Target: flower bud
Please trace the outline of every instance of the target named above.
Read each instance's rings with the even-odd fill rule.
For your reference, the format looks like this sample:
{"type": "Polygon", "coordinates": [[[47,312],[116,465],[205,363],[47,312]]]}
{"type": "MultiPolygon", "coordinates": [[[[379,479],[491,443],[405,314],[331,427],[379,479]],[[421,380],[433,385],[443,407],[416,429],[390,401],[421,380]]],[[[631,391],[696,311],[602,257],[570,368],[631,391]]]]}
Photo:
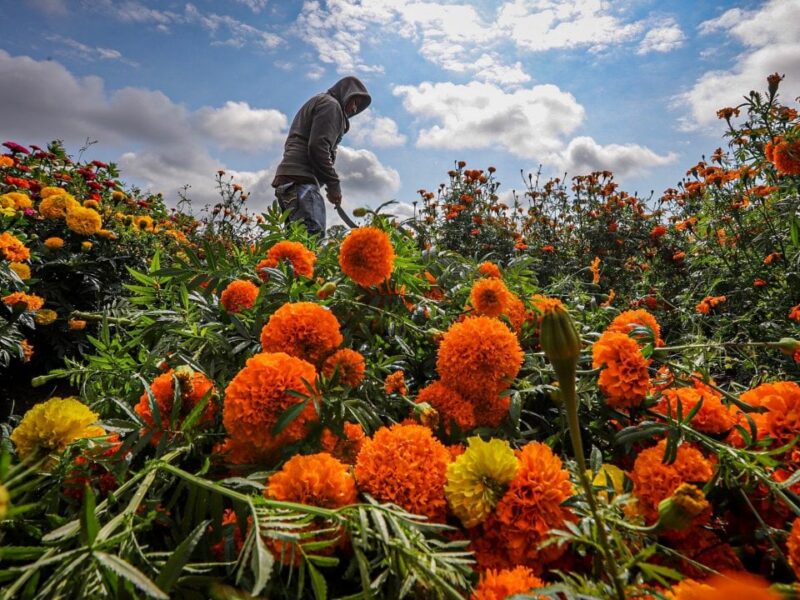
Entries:
{"type": "Polygon", "coordinates": [[[546,356],[553,366],[560,379],[567,368],[573,373],[581,351],[581,339],[569,314],[561,302],[552,300],[542,306],[543,313],[541,323],[540,344],[546,356]]]}
{"type": "Polygon", "coordinates": [[[325,299],[334,293],[337,288],[337,284],[334,282],[327,282],[318,289],[316,293],[317,297],[321,299],[325,299]]]}
{"type": "Polygon", "coordinates": [[[0,483],[0,521],[4,520],[7,513],[10,502],[10,495],[7,489],[4,485],[0,483]]]}
{"type": "Polygon", "coordinates": [[[434,431],[439,427],[439,413],[433,406],[426,402],[416,404],[414,411],[415,417],[419,419],[420,423],[424,426],[434,431]]]}
{"type": "Polygon", "coordinates": [[[779,340],[775,345],[782,353],[788,356],[791,356],[800,349],[800,340],[792,339],[794,338],[784,337],[779,340]]]}
{"type": "Polygon", "coordinates": [[[660,529],[683,530],[691,524],[692,520],[710,508],[709,503],[702,491],[695,485],[683,483],[674,491],[673,495],[660,502],[658,508],[660,529]]]}
{"type": "Polygon", "coordinates": [[[366,216],[367,214],[367,209],[363,207],[358,207],[354,209],[353,208],[352,214],[356,217],[361,218],[366,216]]]}
{"type": "Polygon", "coordinates": [[[776,72],[772,74],[767,77],[768,85],[768,90],[770,97],[774,97],[778,89],[780,83],[783,78],[784,77],[776,72]]]}

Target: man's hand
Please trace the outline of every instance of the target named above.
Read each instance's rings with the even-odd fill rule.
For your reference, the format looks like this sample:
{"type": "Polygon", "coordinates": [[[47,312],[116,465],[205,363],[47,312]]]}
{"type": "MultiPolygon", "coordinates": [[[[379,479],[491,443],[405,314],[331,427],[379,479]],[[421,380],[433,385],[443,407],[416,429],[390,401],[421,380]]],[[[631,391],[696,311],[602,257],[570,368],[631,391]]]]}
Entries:
{"type": "Polygon", "coordinates": [[[326,190],[327,200],[335,206],[339,206],[342,201],[342,197],[341,193],[333,193],[326,190]]]}

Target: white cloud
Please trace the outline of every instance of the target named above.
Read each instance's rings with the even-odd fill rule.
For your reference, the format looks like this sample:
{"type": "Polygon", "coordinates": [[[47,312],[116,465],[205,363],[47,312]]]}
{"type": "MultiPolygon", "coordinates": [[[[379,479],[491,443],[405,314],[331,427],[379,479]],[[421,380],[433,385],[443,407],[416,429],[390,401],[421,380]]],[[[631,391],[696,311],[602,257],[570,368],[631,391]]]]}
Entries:
{"type": "Polygon", "coordinates": [[[375,154],[370,151],[362,149],[356,149],[346,146],[339,146],[336,161],[336,169],[340,176],[341,184],[344,198],[350,196],[368,201],[372,205],[372,201],[382,202],[388,199],[387,196],[397,192],[400,187],[400,176],[396,170],[381,163],[375,154]]]}
{"type": "Polygon", "coordinates": [[[242,4],[248,7],[252,11],[257,14],[261,12],[265,8],[269,2],[269,0],[236,0],[237,3],[242,4]]]}
{"type": "Polygon", "coordinates": [[[680,26],[676,23],[674,19],[670,18],[665,20],[652,29],[649,30],[638,47],[637,54],[642,55],[654,52],[664,53],[681,47],[685,41],[686,37],[680,26]]]}
{"type": "Polygon", "coordinates": [[[715,19],[704,22],[698,27],[702,34],[724,33],[739,41],[747,49],[736,59],[733,69],[709,71],[700,76],[691,89],[677,97],[677,101],[689,107],[690,115],[684,122],[684,128],[696,128],[716,121],[716,111],[722,107],[737,105],[750,90],[764,90],[766,86],[766,77],[773,72],[785,74],[787,79],[781,85],[780,93],[785,100],[800,96],[800,29],[796,26],[800,20],[800,0],[770,0],[758,9],[748,11],[737,8],[729,10],[715,19]]]}
{"type": "Polygon", "coordinates": [[[72,39],[56,34],[47,34],[44,38],[49,42],[63,46],[63,48],[55,50],[55,54],[87,61],[106,60],[117,60],[132,67],[138,67],[138,63],[127,59],[118,51],[114,49],[99,47],[92,47],[72,39]]]}
{"type": "Polygon", "coordinates": [[[593,171],[611,170],[618,178],[645,174],[653,168],[669,164],[678,159],[677,154],[671,152],[666,155],[659,155],[648,148],[635,144],[619,144],[599,145],[592,137],[582,136],[572,139],[566,148],[558,154],[557,163],[561,170],[568,172],[571,176],[588,174],[593,171]]]}
{"type": "Polygon", "coordinates": [[[226,15],[219,15],[214,13],[206,14],[201,13],[193,4],[187,3],[185,7],[185,18],[190,23],[198,23],[211,34],[214,41],[212,43],[218,45],[226,45],[240,48],[250,43],[265,49],[274,49],[282,43],[282,38],[274,33],[264,31],[226,15]]]}
{"type": "Polygon", "coordinates": [[[170,31],[170,26],[184,21],[180,14],[170,11],[163,11],[150,8],[135,0],[127,0],[123,2],[114,2],[110,0],[84,0],[84,5],[91,10],[103,10],[122,22],[153,25],[158,30],[166,33],[170,31]]]}
{"type": "Polygon", "coordinates": [[[28,0],[28,4],[35,9],[49,16],[66,16],[68,13],[68,9],[65,0],[28,0]]]}
{"type": "Polygon", "coordinates": [[[283,144],[289,122],[285,114],[273,109],[254,109],[246,102],[227,101],[224,106],[219,108],[203,107],[196,112],[194,119],[201,131],[224,147],[246,151],[257,151],[283,144]]]}
{"type": "Polygon", "coordinates": [[[349,143],[378,147],[393,147],[402,146],[406,141],[406,136],[400,133],[396,122],[390,118],[380,116],[370,108],[350,120],[350,130],[348,134],[349,143]]]}
{"type": "Polygon", "coordinates": [[[396,86],[393,94],[403,97],[404,108],[422,120],[432,120],[436,124],[419,132],[417,145],[421,147],[453,149],[470,149],[500,147],[519,157],[534,158],[559,151],[564,145],[562,138],[577,128],[583,120],[585,111],[572,95],[562,91],[554,85],[541,85],[508,93],[494,85],[475,82],[465,85],[424,82],[418,86],[396,86]]]}

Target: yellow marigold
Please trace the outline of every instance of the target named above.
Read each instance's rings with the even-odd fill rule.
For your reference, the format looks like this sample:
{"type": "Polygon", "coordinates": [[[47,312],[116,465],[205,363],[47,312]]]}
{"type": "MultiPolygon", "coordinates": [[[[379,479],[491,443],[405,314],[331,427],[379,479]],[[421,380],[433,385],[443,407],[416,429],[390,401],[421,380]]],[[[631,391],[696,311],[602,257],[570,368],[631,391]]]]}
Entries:
{"type": "Polygon", "coordinates": [[[0,156],[0,168],[4,168],[13,167],[15,164],[14,159],[9,156],[0,156]]]}
{"type": "Polygon", "coordinates": [[[329,428],[325,428],[322,433],[320,440],[320,446],[324,451],[329,453],[340,460],[348,464],[353,465],[366,437],[363,427],[358,423],[345,422],[343,426],[342,436],[336,434],[329,428]]]}
{"type": "Polygon", "coordinates": [[[85,208],[91,209],[96,211],[100,209],[100,204],[97,200],[91,199],[87,200],[85,200],[82,205],[85,208]]]}
{"type": "Polygon", "coordinates": [[[485,520],[492,511],[505,491],[506,485],[515,477],[519,464],[514,452],[507,441],[495,438],[487,442],[474,435],[467,440],[468,446],[465,452],[447,467],[447,483],[445,487],[445,494],[452,512],[460,519],[465,527],[474,527],[485,520]]]}
{"type": "Polygon", "coordinates": [[[716,575],[703,582],[699,582],[691,579],[685,579],[678,583],[665,596],[671,600],[731,600],[737,598],[752,600],[781,600],[784,596],[771,590],[768,582],[762,578],[747,572],[729,572],[722,574],[716,575]]]}
{"type": "Polygon", "coordinates": [[[35,324],[42,326],[46,326],[50,325],[55,322],[58,316],[56,311],[48,309],[39,309],[34,317],[35,324]]]}
{"type": "Polygon", "coordinates": [[[521,565],[512,569],[506,569],[498,570],[490,569],[481,574],[478,585],[472,593],[471,600],[503,600],[517,594],[524,594],[532,589],[547,586],[542,580],[535,576],[532,570],[521,565]]]}
{"type": "Polygon", "coordinates": [[[594,368],[604,367],[599,376],[598,383],[610,406],[617,408],[639,406],[645,399],[649,386],[649,377],[648,368],[650,361],[644,358],[636,341],[631,338],[626,334],[607,330],[595,343],[592,350],[594,368]]]}
{"type": "Polygon", "coordinates": [[[316,419],[314,403],[297,396],[297,392],[306,395],[317,393],[313,386],[317,376],[314,366],[305,361],[284,353],[259,353],[247,360],[245,367],[236,374],[226,388],[223,409],[223,425],[234,443],[251,451],[253,455],[267,456],[283,445],[297,441],[305,437],[308,423],[316,419]],[[278,433],[274,432],[275,425],[287,408],[306,401],[306,408],[278,433]]]}
{"type": "Polygon", "coordinates": [[[326,359],[323,364],[322,369],[323,374],[330,379],[336,371],[338,382],[354,388],[359,386],[364,378],[365,370],[365,360],[362,354],[352,349],[345,348],[337,351],[326,359]]]}
{"type": "Polygon", "coordinates": [[[517,338],[502,321],[486,317],[474,317],[452,325],[444,335],[438,351],[436,367],[443,383],[465,396],[478,396],[497,393],[509,387],[518,373],[523,361],[523,353],[517,338]]]}
{"type": "Polygon", "coordinates": [[[286,303],[274,313],[263,328],[261,334],[261,342],[264,352],[284,352],[288,354],[316,364],[337,348],[344,341],[340,331],[340,325],[333,313],[320,305],[310,302],[286,303]]]}
{"type": "Polygon", "coordinates": [[[87,324],[86,320],[73,319],[68,320],[68,328],[71,330],[84,330],[87,324]]]}
{"type": "Polygon", "coordinates": [[[33,204],[31,198],[26,193],[20,192],[10,192],[0,196],[0,206],[13,208],[20,210],[27,208],[31,208],[33,204]]]}
{"type": "Polygon", "coordinates": [[[388,279],[392,273],[395,254],[391,241],[387,233],[375,227],[362,227],[351,231],[341,244],[339,255],[339,262],[342,272],[358,284],[365,287],[376,285],[388,279]]]}
{"type": "Polygon", "coordinates": [[[99,213],[93,209],[77,206],[67,210],[66,219],[67,227],[72,231],[80,235],[85,236],[95,235],[102,227],[102,219],[99,213]]]}
{"type": "Polygon", "coordinates": [[[659,324],[653,315],[644,309],[624,311],[615,317],[606,329],[606,331],[613,331],[630,335],[639,342],[645,340],[649,341],[650,336],[643,332],[638,332],[634,330],[644,327],[648,329],[652,332],[652,339],[656,346],[663,346],[663,341],[659,324]]]}
{"type": "Polygon", "coordinates": [[[384,381],[384,390],[386,394],[395,394],[406,395],[408,392],[405,381],[405,376],[404,371],[400,370],[387,375],[384,381]]]}
{"type": "Polygon", "coordinates": [[[49,237],[44,241],[44,245],[51,250],[57,250],[63,248],[65,243],[63,239],[59,237],[49,237]]]}
{"type": "Polygon", "coordinates": [[[396,424],[388,428],[383,427],[377,431],[372,439],[365,440],[356,462],[355,475],[359,489],[384,502],[392,502],[412,513],[424,515],[433,521],[444,522],[446,507],[444,492],[447,466],[450,461],[450,454],[446,447],[433,437],[429,428],[419,425],[396,424]]]}
{"type": "Polygon", "coordinates": [[[275,244],[268,250],[266,258],[260,261],[256,267],[256,271],[259,277],[266,282],[268,275],[261,269],[268,268],[276,268],[281,261],[288,261],[297,275],[301,275],[308,278],[312,278],[316,259],[315,253],[305,247],[302,243],[293,241],[284,240],[275,244]]]}
{"type": "Polygon", "coordinates": [[[259,287],[247,280],[234,280],[224,289],[220,296],[220,302],[227,312],[237,313],[243,310],[248,310],[253,307],[258,296],[259,292],[259,287]]]}
{"type": "Polygon", "coordinates": [[[736,419],[729,407],[723,404],[720,395],[716,393],[710,388],[681,387],[663,390],[661,400],[652,410],[668,416],[676,420],[678,416],[678,405],[680,405],[682,418],[686,417],[701,400],[702,405],[691,421],[691,426],[702,432],[716,434],[727,432],[735,425],[736,419]]]}
{"type": "Polygon", "coordinates": [[[495,264],[489,261],[485,261],[479,265],[478,269],[478,273],[485,277],[496,278],[501,278],[502,276],[499,267],[495,264]]]}
{"type": "Polygon", "coordinates": [[[81,243],[81,247],[82,251],[86,252],[90,251],[93,246],[92,242],[88,241],[84,241],[82,242],[81,243]]]}
{"type": "Polygon", "coordinates": [[[117,237],[116,233],[110,230],[106,229],[100,229],[97,233],[98,236],[105,239],[109,239],[113,240],[117,239],[117,237]]]}
{"type": "Polygon", "coordinates": [[[42,199],[48,198],[52,196],[61,195],[65,194],[67,192],[63,189],[58,187],[49,186],[41,189],[39,194],[42,199]]]}
{"type": "Polygon", "coordinates": [[[146,390],[140,397],[139,402],[134,408],[135,412],[141,416],[146,425],[146,430],[155,430],[150,443],[157,445],[163,433],[179,430],[185,418],[195,407],[200,402],[209,395],[198,424],[203,425],[213,422],[216,411],[215,403],[210,395],[215,392],[214,385],[206,376],[187,367],[182,367],[176,370],[171,369],[155,378],[150,385],[150,391],[158,411],[158,423],[152,409],[150,397],[146,390]],[[172,420],[176,410],[175,403],[176,394],[175,385],[176,379],[179,387],[177,391],[180,402],[174,422],[172,420]]]}
{"type": "Polygon", "coordinates": [[[479,315],[484,315],[488,317],[498,317],[503,313],[510,299],[510,293],[501,279],[497,278],[486,278],[475,281],[470,294],[470,299],[471,303],[479,315]]]}
{"type": "MultiPolygon", "coordinates": [[[[713,466],[699,450],[688,444],[683,444],[678,447],[675,461],[667,465],[662,462],[665,455],[666,441],[662,440],[657,445],[640,452],[635,461],[630,477],[634,484],[633,493],[638,503],[638,511],[649,525],[658,520],[658,504],[672,495],[682,483],[704,483],[710,480],[713,475],[713,466]]],[[[700,520],[708,517],[704,514],[700,520]]]]}
{"type": "Polygon", "coordinates": [[[286,501],[326,508],[337,508],[357,503],[357,490],[348,466],[326,452],[309,455],[296,455],[286,462],[279,471],[270,476],[264,491],[265,497],[282,501],[286,501]]]}
{"type": "Polygon", "coordinates": [[[106,433],[101,427],[93,425],[98,419],[98,414],[74,397],[63,398],[54,397],[44,402],[36,405],[27,412],[19,424],[12,432],[10,436],[21,459],[41,453],[62,453],[70,443],[82,438],[102,436],[106,433]]]}
{"type": "Polygon", "coordinates": [[[31,270],[29,265],[19,262],[11,262],[9,265],[10,268],[22,281],[30,279],[31,275],[31,270]]]}
{"type": "Polygon", "coordinates": [[[439,381],[435,381],[419,391],[416,400],[417,404],[428,403],[440,414],[440,419],[444,426],[446,432],[450,433],[453,421],[461,432],[469,431],[477,426],[475,411],[473,404],[456,391],[439,381]]]}
{"type": "Polygon", "coordinates": [[[45,219],[58,219],[65,218],[69,209],[80,207],[80,204],[75,200],[73,196],[65,192],[54,194],[43,198],[38,207],[39,212],[45,219]]]}
{"type": "Polygon", "coordinates": [[[9,306],[24,305],[24,309],[29,312],[34,312],[42,308],[44,304],[44,299],[34,294],[27,294],[23,292],[15,292],[2,298],[3,303],[9,306]]]}
{"type": "Polygon", "coordinates": [[[7,261],[20,262],[30,259],[30,251],[22,242],[9,232],[5,231],[0,234],[0,253],[7,261]]]}
{"type": "Polygon", "coordinates": [[[21,340],[20,345],[23,354],[22,358],[22,362],[25,363],[31,362],[30,361],[33,356],[34,352],[34,346],[27,340],[21,340]]]}
{"type": "Polygon", "coordinates": [[[125,200],[127,197],[125,193],[121,191],[117,190],[114,190],[111,195],[112,200],[116,201],[114,202],[119,202],[125,200]]]}
{"type": "Polygon", "coordinates": [[[800,518],[794,518],[787,542],[788,557],[790,565],[791,565],[795,573],[796,577],[800,578],[800,518]]]}
{"type": "Polygon", "coordinates": [[[154,232],[154,223],[153,218],[148,215],[140,215],[138,216],[134,216],[131,223],[133,229],[138,231],[154,232]]]}

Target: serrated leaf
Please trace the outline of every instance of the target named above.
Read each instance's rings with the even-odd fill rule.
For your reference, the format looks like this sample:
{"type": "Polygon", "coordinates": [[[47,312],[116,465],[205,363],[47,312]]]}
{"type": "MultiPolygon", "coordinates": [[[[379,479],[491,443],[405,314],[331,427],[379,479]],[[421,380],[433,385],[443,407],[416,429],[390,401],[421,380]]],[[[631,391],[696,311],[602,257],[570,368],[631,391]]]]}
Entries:
{"type": "Polygon", "coordinates": [[[117,556],[103,552],[95,551],[92,555],[100,564],[128,581],[141,591],[151,597],[161,600],[169,600],[169,596],[160,589],[154,583],[135,567],[121,558],[117,556]]]}
{"type": "Polygon", "coordinates": [[[177,581],[183,568],[188,561],[195,547],[207,530],[210,520],[204,520],[190,533],[172,553],[169,559],[163,567],[156,580],[155,584],[163,591],[169,593],[177,581]]]}

